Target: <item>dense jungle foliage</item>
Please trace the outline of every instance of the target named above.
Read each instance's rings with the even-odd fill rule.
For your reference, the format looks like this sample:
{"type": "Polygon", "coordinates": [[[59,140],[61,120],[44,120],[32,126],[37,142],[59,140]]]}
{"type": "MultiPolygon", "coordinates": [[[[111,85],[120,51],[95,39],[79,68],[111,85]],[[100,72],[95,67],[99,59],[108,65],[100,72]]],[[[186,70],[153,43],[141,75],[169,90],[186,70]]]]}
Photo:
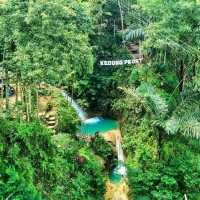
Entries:
{"type": "Polygon", "coordinates": [[[183,200],[185,195],[190,200],[200,200],[200,194],[200,99],[200,22],[200,3],[195,0],[63,0],[30,0],[0,0],[0,75],[3,80],[5,88],[0,97],[0,199],[25,200],[56,199],[67,200],[83,200],[104,199],[105,189],[105,182],[108,172],[114,167],[115,159],[113,155],[112,148],[103,138],[97,137],[93,142],[89,143],[75,136],[80,122],[73,108],[61,97],[53,92],[47,92],[56,99],[54,105],[48,104],[49,108],[56,107],[58,118],[58,125],[55,133],[48,129],[40,117],[40,97],[46,93],[42,85],[47,85],[53,90],[57,88],[64,88],[89,113],[99,113],[103,116],[114,118],[120,122],[123,140],[123,145],[128,173],[127,177],[130,191],[129,200],[183,200]],[[133,56],[129,46],[134,44],[139,45],[140,53],[144,58],[141,64],[114,66],[100,66],[100,60],[111,60],[132,59],[133,56]],[[15,90],[15,96],[9,99],[9,92],[10,84],[15,90]],[[104,167],[100,161],[99,156],[106,162],[104,167]]]}

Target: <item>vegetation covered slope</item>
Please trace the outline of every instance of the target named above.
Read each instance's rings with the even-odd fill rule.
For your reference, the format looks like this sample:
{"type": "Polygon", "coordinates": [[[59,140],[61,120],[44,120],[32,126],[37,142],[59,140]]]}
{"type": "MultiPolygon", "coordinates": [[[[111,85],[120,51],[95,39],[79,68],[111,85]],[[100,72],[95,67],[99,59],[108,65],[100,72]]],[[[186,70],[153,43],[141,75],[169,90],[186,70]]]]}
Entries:
{"type": "Polygon", "coordinates": [[[0,199],[75,199],[79,200],[102,199],[105,192],[103,180],[105,173],[93,153],[106,155],[105,160],[110,157],[110,148],[105,148],[102,140],[98,141],[91,146],[73,136],[77,129],[77,120],[71,108],[67,105],[59,109],[59,135],[51,137],[51,133],[41,124],[38,111],[38,98],[41,94],[41,83],[45,82],[55,87],[65,87],[69,94],[77,98],[82,105],[90,111],[99,112],[103,115],[115,117],[120,121],[123,134],[123,147],[126,153],[130,194],[130,199],[137,200],[182,200],[185,194],[189,199],[200,200],[200,163],[199,140],[200,134],[199,97],[200,73],[199,69],[200,33],[200,5],[194,0],[136,0],[63,0],[37,1],[8,0],[0,2],[0,65],[3,73],[5,92],[1,97],[5,102],[5,107],[1,106],[0,137],[0,199]],[[111,67],[98,65],[100,60],[110,60],[131,59],[130,44],[140,45],[140,50],[144,57],[143,63],[139,65],[127,65],[111,67]],[[15,88],[16,96],[14,104],[9,101],[8,94],[9,84],[15,88]],[[95,146],[103,146],[101,150],[95,146]]]}
{"type": "Polygon", "coordinates": [[[199,127],[200,123],[199,114],[199,94],[198,87],[200,34],[199,30],[200,6],[194,1],[138,1],[138,3],[132,6],[133,11],[126,16],[129,24],[125,33],[125,39],[129,42],[135,42],[140,41],[142,51],[144,55],[144,64],[138,67],[134,67],[130,76],[130,82],[127,88],[121,88],[125,95],[113,105],[118,112],[123,112],[124,147],[126,150],[128,159],[130,187],[132,188],[132,194],[134,199],[182,199],[185,193],[189,199],[200,199],[199,186],[200,179],[199,172],[200,155],[199,148],[199,135],[200,131],[199,127]]]}
{"type": "Polygon", "coordinates": [[[139,1],[104,1],[101,5],[99,20],[100,24],[97,28],[95,36],[91,35],[91,39],[94,44],[98,44],[94,51],[99,59],[94,66],[94,73],[90,79],[91,83],[86,93],[92,109],[96,109],[106,115],[112,113],[112,115],[120,118],[124,137],[123,144],[127,157],[127,164],[129,171],[130,189],[133,191],[130,198],[137,199],[182,199],[185,193],[189,199],[199,199],[200,192],[199,184],[200,180],[199,171],[199,135],[200,131],[199,127],[200,123],[199,112],[199,69],[200,31],[199,33],[200,5],[195,1],[188,1],[184,0],[176,1],[139,1]],[[129,44],[139,44],[144,57],[143,64],[139,66],[128,66],[106,67],[100,66],[98,61],[102,59],[113,60],[129,58],[129,44]],[[122,30],[120,15],[119,3],[121,3],[124,23],[122,30]],[[97,41],[96,38],[103,38],[97,41]]]}
{"type": "Polygon", "coordinates": [[[66,133],[56,135],[52,137],[52,133],[39,122],[35,121],[27,123],[25,122],[21,122],[11,119],[5,119],[1,118],[0,123],[0,158],[0,199],[25,199],[29,200],[36,199],[84,199],[100,199],[104,194],[104,176],[103,169],[93,153],[91,148],[82,141],[77,140],[71,135],[66,133]]]}

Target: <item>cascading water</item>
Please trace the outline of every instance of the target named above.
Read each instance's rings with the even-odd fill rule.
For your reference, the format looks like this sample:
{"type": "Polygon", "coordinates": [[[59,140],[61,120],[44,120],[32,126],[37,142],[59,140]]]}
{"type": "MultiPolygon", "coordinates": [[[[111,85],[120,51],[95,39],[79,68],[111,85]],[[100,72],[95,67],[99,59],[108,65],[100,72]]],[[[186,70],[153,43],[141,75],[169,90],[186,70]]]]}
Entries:
{"type": "MultiPolygon", "coordinates": [[[[62,94],[64,97],[76,111],[83,124],[87,124],[91,129],[91,130],[93,133],[94,136],[95,132],[102,132],[99,130],[103,130],[104,127],[106,123],[112,124],[110,123],[112,122],[113,124],[113,120],[106,120],[101,117],[97,117],[89,119],[88,120],[87,115],[79,105],[64,91],[62,91],[62,94]],[[92,126],[93,128],[90,127],[92,126]]],[[[127,174],[125,164],[123,151],[121,141],[121,137],[120,133],[116,133],[115,138],[116,136],[116,147],[118,160],[118,164],[116,168],[113,171],[113,173],[120,176],[121,177],[125,177],[127,174]]]]}
{"type": "Polygon", "coordinates": [[[62,94],[64,97],[70,104],[75,110],[77,113],[81,121],[83,122],[87,119],[87,115],[83,110],[70,96],[64,91],[62,91],[62,94]]]}
{"type": "Polygon", "coordinates": [[[124,156],[121,142],[121,139],[119,135],[116,135],[116,147],[118,159],[118,166],[114,169],[114,173],[116,173],[120,175],[121,176],[126,176],[127,172],[126,174],[126,169],[124,160],[124,156]]]}

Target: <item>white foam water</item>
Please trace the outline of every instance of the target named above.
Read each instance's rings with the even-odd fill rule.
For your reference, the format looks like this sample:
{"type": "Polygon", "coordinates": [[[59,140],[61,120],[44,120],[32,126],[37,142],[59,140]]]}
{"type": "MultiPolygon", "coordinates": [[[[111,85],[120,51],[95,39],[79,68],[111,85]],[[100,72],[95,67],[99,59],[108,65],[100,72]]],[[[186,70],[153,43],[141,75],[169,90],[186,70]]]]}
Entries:
{"type": "Polygon", "coordinates": [[[62,94],[64,97],[70,104],[75,110],[77,113],[81,121],[84,122],[86,119],[87,121],[87,115],[83,110],[76,102],[76,101],[72,99],[74,98],[72,98],[64,91],[62,91],[62,94]]]}
{"type": "Polygon", "coordinates": [[[127,171],[124,163],[125,163],[123,150],[122,147],[121,140],[119,135],[116,135],[116,145],[118,160],[118,165],[116,169],[115,170],[116,172],[122,176],[126,176],[127,175],[127,171]]]}

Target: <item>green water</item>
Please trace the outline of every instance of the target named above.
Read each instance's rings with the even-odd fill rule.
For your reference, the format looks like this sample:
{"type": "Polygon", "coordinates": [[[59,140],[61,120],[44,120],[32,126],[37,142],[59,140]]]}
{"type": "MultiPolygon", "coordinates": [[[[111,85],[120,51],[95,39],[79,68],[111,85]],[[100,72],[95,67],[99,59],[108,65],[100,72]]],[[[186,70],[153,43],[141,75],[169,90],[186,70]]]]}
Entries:
{"type": "MultiPolygon", "coordinates": [[[[101,117],[96,117],[84,121],[80,127],[80,131],[79,129],[81,135],[91,136],[95,136],[95,135],[97,132],[101,134],[105,133],[112,130],[120,128],[119,127],[119,125],[117,121],[116,120],[106,119],[105,119],[101,117]]],[[[117,167],[116,170],[113,170],[111,175],[110,176],[110,180],[115,184],[121,183],[122,177],[117,171],[117,167]]]]}
{"type": "Polygon", "coordinates": [[[112,130],[115,129],[119,128],[119,125],[117,121],[116,120],[106,119],[105,119],[101,117],[97,117],[89,119],[82,123],[81,127],[80,128],[80,133],[84,135],[93,136],[98,132],[100,133],[104,133],[112,130]]]}
{"type": "Polygon", "coordinates": [[[112,173],[109,178],[110,178],[111,182],[115,184],[120,183],[122,179],[122,176],[121,175],[114,172],[112,172],[112,173]]]}

